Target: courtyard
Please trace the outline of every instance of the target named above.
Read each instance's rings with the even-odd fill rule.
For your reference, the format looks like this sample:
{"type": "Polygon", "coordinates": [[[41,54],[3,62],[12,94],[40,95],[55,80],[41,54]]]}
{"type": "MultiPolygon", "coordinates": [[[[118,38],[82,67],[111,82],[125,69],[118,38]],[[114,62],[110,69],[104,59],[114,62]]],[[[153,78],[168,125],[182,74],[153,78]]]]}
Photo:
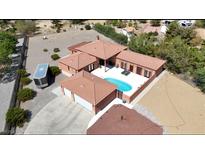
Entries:
{"type": "Polygon", "coordinates": [[[102,66],[96,69],[97,70],[92,71],[92,75],[93,74],[103,79],[111,78],[112,79],[116,79],[125,83],[126,83],[131,86],[130,90],[128,89],[127,91],[123,91],[124,94],[128,96],[132,96],[132,94],[138,90],[149,78],[147,78],[143,76],[139,75],[135,73],[130,72],[130,74],[126,75],[125,75],[121,73],[125,70],[121,68],[111,67],[113,68],[106,68],[106,72],[104,66],[102,66]]]}

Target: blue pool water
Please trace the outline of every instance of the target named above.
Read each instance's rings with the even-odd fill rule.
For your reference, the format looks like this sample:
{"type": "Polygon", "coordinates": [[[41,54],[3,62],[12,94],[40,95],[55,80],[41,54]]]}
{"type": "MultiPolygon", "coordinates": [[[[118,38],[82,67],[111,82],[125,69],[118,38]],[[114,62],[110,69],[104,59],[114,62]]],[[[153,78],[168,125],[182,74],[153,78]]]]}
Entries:
{"type": "Polygon", "coordinates": [[[105,80],[117,86],[117,89],[122,92],[129,91],[132,89],[132,86],[125,82],[117,79],[111,78],[104,78],[105,80]]]}

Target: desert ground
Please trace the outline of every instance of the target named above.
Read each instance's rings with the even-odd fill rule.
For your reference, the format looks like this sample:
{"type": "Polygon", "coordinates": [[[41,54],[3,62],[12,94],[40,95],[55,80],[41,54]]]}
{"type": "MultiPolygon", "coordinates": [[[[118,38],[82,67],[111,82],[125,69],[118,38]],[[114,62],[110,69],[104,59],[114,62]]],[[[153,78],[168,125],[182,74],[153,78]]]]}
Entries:
{"type": "Polygon", "coordinates": [[[193,87],[169,73],[166,73],[152,88],[139,102],[141,105],[145,106],[148,110],[154,114],[165,128],[168,134],[205,134],[205,95],[197,88],[193,87]]]}

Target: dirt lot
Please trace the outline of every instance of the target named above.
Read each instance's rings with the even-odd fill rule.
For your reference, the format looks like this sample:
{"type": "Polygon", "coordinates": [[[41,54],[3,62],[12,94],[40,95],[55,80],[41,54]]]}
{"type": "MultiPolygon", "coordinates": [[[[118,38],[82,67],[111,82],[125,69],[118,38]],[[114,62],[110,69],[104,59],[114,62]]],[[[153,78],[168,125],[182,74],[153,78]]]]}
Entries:
{"type": "Polygon", "coordinates": [[[169,134],[205,134],[205,95],[201,93],[199,89],[191,86],[173,75],[167,73],[152,88],[140,101],[140,104],[144,105],[147,109],[155,115],[161,123],[166,129],[169,134]]]}

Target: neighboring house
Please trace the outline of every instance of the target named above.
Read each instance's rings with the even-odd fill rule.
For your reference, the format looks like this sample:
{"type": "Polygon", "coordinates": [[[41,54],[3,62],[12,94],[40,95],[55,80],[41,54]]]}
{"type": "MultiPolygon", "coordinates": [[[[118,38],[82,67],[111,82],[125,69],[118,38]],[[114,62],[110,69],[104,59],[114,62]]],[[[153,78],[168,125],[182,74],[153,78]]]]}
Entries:
{"type": "MultiPolygon", "coordinates": [[[[144,55],[127,50],[127,47],[117,44],[111,43],[103,40],[99,39],[91,42],[83,42],[72,46],[68,48],[72,54],[61,59],[58,64],[63,73],[70,77],[61,83],[61,86],[64,93],[66,95],[73,98],[76,102],[80,104],[90,111],[94,111],[96,113],[103,109],[107,105],[115,98],[117,97],[126,101],[130,102],[135,99],[138,94],[148,85],[152,82],[152,80],[162,72],[164,68],[165,61],[160,59],[144,55]],[[112,84],[105,80],[102,75],[97,76],[88,72],[93,72],[98,69],[102,69],[100,72],[104,74],[109,73],[109,69],[115,70],[116,69],[113,73],[119,77],[120,76],[125,80],[132,80],[132,86],[134,86],[130,92],[126,93],[118,89],[112,84]],[[123,72],[128,72],[127,76],[127,78],[125,74],[123,76],[123,72]],[[132,79],[136,77],[136,82],[132,79]],[[132,76],[129,76],[129,72],[132,76]]],[[[116,84],[125,84],[118,80],[116,84]]]]}
{"type": "Polygon", "coordinates": [[[99,112],[101,110],[109,104],[112,100],[116,98],[116,94],[117,90],[116,91],[116,86],[94,75],[83,70],[82,71],[71,77],[61,82],[61,87],[64,94],[72,98],[73,100],[81,105],[89,111],[93,111],[95,113],[99,112]]]}
{"type": "Polygon", "coordinates": [[[127,134],[134,135],[141,135],[145,134],[154,135],[158,135],[163,134],[163,128],[150,120],[133,109],[131,109],[123,105],[119,104],[115,104],[109,108],[103,115],[98,118],[96,122],[87,129],[87,134],[90,135],[123,135],[127,134]]]}

